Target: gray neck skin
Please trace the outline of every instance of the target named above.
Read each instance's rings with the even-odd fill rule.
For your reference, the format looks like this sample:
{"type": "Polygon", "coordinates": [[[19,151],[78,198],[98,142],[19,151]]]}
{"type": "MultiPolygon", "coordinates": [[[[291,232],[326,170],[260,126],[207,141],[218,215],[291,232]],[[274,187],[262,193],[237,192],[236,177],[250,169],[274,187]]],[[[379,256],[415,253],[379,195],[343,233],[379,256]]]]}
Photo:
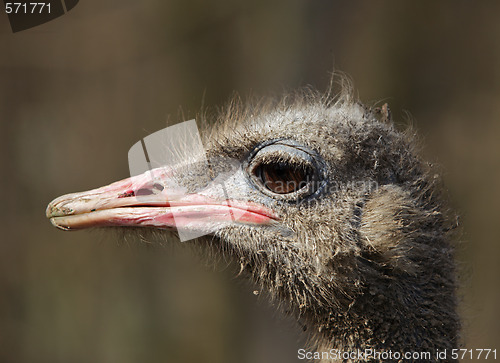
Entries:
{"type": "MultiPolygon", "coordinates": [[[[314,276],[307,265],[287,273],[282,270],[282,263],[262,255],[260,261],[265,263],[252,264],[246,257],[241,257],[240,262],[253,280],[270,292],[271,298],[289,308],[303,325],[310,338],[310,352],[316,351],[322,354],[323,362],[335,361],[332,355],[326,354],[332,349],[350,352],[369,349],[382,353],[397,352],[402,354],[408,352],[431,353],[430,361],[442,361],[451,362],[451,349],[457,348],[459,336],[460,323],[456,309],[454,260],[447,236],[442,233],[422,232],[418,235],[414,234],[409,243],[412,254],[401,266],[391,266],[377,253],[356,255],[336,255],[331,263],[332,273],[328,276],[314,276]],[[447,350],[446,359],[436,359],[436,352],[447,350]]],[[[301,263],[288,255],[292,266],[301,263]]],[[[346,362],[367,361],[355,358],[346,362]]],[[[382,362],[388,359],[373,359],[382,362]]]]}
{"type": "MultiPolygon", "coordinates": [[[[357,298],[347,311],[340,313],[335,309],[325,309],[310,314],[306,324],[312,335],[313,350],[320,352],[328,352],[333,348],[343,351],[352,352],[371,350],[381,353],[398,352],[402,354],[408,352],[430,353],[430,361],[451,361],[451,349],[457,348],[459,321],[454,309],[446,308],[455,305],[453,289],[448,287],[436,288],[432,285],[428,284],[419,285],[416,281],[409,280],[396,282],[389,279],[381,284],[375,289],[365,289],[364,293],[357,298]],[[436,358],[436,353],[447,349],[447,359],[441,360],[436,358]]],[[[348,362],[367,361],[368,357],[358,360],[358,356],[348,362]]],[[[432,281],[431,272],[424,277],[432,281]]],[[[374,359],[373,361],[388,361],[388,359],[374,359]]],[[[326,362],[336,360],[322,359],[326,362]]]]}
{"type": "MultiPolygon", "coordinates": [[[[456,309],[455,286],[453,267],[448,254],[434,247],[435,257],[425,262],[427,267],[414,274],[395,272],[390,269],[384,274],[373,274],[373,260],[361,258],[358,266],[364,279],[360,288],[349,291],[351,297],[333,302],[329,307],[326,302],[295,310],[300,320],[304,321],[305,327],[311,338],[311,351],[317,351],[324,356],[323,362],[334,361],[334,356],[323,353],[335,349],[350,352],[370,350],[381,353],[397,352],[402,354],[409,352],[430,353],[430,361],[441,361],[451,362],[451,350],[457,348],[460,324],[456,309]],[[436,352],[446,350],[447,354],[445,359],[436,359],[436,352]]],[[[367,361],[357,357],[347,362],[367,361]]],[[[386,359],[375,359],[371,361],[389,361],[386,359]]],[[[422,361],[429,361],[426,355],[422,361]]]]}

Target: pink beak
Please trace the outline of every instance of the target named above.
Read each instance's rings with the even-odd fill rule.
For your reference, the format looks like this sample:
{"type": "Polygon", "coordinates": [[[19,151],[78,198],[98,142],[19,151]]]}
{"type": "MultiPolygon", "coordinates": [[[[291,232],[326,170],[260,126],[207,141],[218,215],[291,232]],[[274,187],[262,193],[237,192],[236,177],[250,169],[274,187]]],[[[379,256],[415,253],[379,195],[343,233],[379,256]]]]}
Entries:
{"type": "Polygon", "coordinates": [[[92,227],[119,226],[151,227],[167,229],[182,229],[211,233],[223,226],[238,224],[263,225],[268,225],[278,220],[278,216],[270,209],[262,205],[248,201],[224,199],[203,192],[187,194],[184,189],[176,185],[167,169],[159,168],[148,171],[143,174],[119,181],[103,187],[85,192],[68,194],[55,199],[47,206],[46,215],[55,227],[65,230],[74,230],[92,227]]]}

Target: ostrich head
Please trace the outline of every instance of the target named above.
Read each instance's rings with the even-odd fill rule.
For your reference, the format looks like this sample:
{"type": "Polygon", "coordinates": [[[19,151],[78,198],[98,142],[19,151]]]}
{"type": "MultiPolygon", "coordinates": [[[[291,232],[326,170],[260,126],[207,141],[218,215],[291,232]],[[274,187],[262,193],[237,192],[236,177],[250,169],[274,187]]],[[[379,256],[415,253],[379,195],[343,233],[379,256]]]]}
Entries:
{"type": "Polygon", "coordinates": [[[298,317],[310,334],[316,349],[366,349],[403,351],[434,351],[456,346],[459,324],[456,312],[454,265],[448,234],[450,227],[438,192],[437,179],[429,171],[428,165],[419,159],[410,135],[397,131],[391,123],[388,108],[370,109],[352,100],[349,90],[334,98],[307,92],[259,107],[243,106],[235,102],[221,115],[218,123],[203,135],[209,172],[196,165],[154,169],[146,173],[91,191],[66,195],[56,199],[48,206],[47,215],[56,227],[68,230],[97,226],[124,226],[201,231],[207,235],[198,239],[194,243],[227,253],[239,263],[242,270],[277,302],[298,317]]]}

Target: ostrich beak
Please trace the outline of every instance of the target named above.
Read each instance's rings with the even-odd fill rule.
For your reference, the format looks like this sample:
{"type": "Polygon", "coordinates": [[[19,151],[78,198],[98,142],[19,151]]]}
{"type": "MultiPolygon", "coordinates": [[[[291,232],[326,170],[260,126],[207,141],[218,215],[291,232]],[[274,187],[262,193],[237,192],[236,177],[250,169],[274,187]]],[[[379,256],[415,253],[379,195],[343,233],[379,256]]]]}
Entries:
{"type": "Polygon", "coordinates": [[[186,193],[186,189],[178,186],[173,180],[172,173],[165,168],[151,169],[143,174],[119,181],[103,187],[84,192],[64,195],[52,201],[47,207],[46,214],[55,227],[65,230],[74,230],[92,227],[119,226],[144,227],[152,227],[164,229],[173,229],[211,233],[222,226],[234,224],[267,225],[271,224],[278,219],[277,215],[270,209],[262,205],[247,201],[228,199],[226,193],[214,193],[214,186],[210,185],[199,192],[193,193],[186,193]]]}

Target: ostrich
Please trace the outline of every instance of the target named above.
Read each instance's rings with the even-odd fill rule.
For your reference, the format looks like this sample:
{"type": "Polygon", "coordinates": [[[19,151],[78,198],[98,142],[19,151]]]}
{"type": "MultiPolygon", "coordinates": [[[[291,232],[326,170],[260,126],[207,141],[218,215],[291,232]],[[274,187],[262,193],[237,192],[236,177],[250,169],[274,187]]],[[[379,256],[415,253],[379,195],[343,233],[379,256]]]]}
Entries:
{"type": "Polygon", "coordinates": [[[351,87],[346,86],[335,96],[304,89],[277,101],[262,102],[258,105],[244,105],[242,101],[235,100],[202,135],[211,173],[200,172],[195,164],[173,168],[160,168],[90,191],[65,195],[52,201],[47,208],[47,216],[53,225],[64,230],[112,226],[167,230],[183,229],[201,231],[208,234],[193,241],[197,246],[228,254],[241,268],[241,272],[267,293],[273,301],[300,320],[310,337],[311,348],[303,358],[325,361],[454,361],[449,353],[458,346],[460,322],[457,314],[455,267],[450,232],[454,227],[442,197],[439,178],[431,172],[431,165],[419,159],[413,133],[396,131],[388,107],[372,108],[364,106],[353,97],[351,87]],[[230,198],[214,186],[222,179],[230,198]],[[423,356],[405,355],[422,351],[423,356]]]}

